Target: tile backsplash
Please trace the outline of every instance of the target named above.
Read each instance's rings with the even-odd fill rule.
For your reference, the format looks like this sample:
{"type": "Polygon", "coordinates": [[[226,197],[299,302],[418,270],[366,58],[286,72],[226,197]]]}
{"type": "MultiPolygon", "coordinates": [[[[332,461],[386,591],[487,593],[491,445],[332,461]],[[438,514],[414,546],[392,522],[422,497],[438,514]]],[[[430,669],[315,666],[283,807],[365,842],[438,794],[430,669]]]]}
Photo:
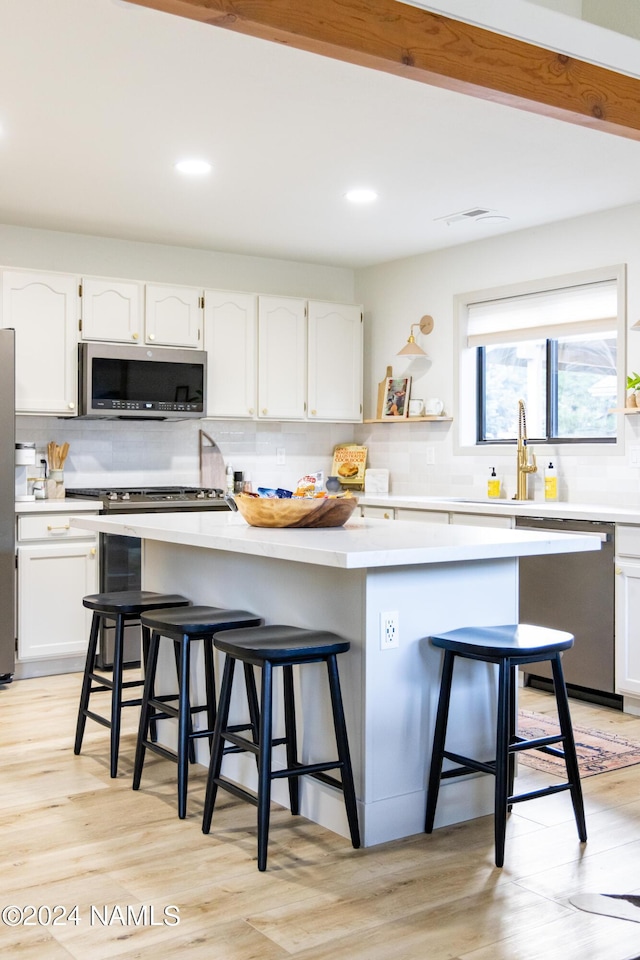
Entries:
{"type": "MultiPolygon", "coordinates": [[[[451,454],[450,424],[367,425],[249,421],[193,421],[141,422],[18,416],[16,420],[16,440],[37,442],[38,458],[45,456],[48,441],[71,444],[65,471],[66,486],[199,486],[199,426],[216,441],[226,462],[249,475],[254,485],[293,487],[304,473],[330,470],[333,447],[338,443],[356,441],[369,447],[368,466],[389,469],[391,494],[485,497],[488,472],[494,464],[502,482],[502,496],[511,497],[515,494],[515,448],[501,454],[461,456],[451,454]]],[[[626,453],[611,455],[607,450],[584,456],[578,453],[552,455],[558,469],[559,500],[640,507],[640,417],[626,425],[626,453]]],[[[529,480],[530,499],[544,500],[543,469],[548,452],[536,450],[540,471],[529,480]]]]}
{"type": "Polygon", "coordinates": [[[36,441],[38,459],[45,457],[48,441],[69,442],[70,447],[65,469],[65,482],[68,487],[199,486],[199,428],[204,429],[218,445],[226,463],[250,476],[254,484],[292,487],[305,472],[330,469],[333,447],[338,443],[353,440],[354,425],[241,421],[131,421],[64,419],[19,415],[16,419],[16,441],[36,441]]]}

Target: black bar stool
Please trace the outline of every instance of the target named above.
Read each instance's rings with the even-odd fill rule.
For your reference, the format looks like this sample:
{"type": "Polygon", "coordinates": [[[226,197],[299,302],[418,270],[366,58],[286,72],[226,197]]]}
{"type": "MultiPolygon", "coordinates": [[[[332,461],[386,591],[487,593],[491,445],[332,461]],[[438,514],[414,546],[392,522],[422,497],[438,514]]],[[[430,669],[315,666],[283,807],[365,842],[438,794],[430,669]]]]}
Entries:
{"type": "Polygon", "coordinates": [[[271,790],[271,781],[276,778],[288,778],[291,814],[299,814],[299,777],[308,774],[343,791],[352,844],[357,849],[360,845],[356,800],[336,656],[349,650],[350,643],[332,633],[299,628],[285,625],[268,625],[256,629],[234,630],[214,636],[215,647],[226,654],[217,718],[214,732],[203,818],[203,833],[209,833],[218,787],[222,787],[236,796],[257,805],[258,869],[263,872],[266,868],[271,790]],[[337,760],[304,764],[298,760],[293,677],[293,666],[316,662],[326,662],[338,756],[337,760]],[[259,733],[256,742],[239,735],[236,728],[228,725],[235,661],[262,668],[259,733]],[[254,753],[258,763],[258,797],[221,776],[223,754],[235,748],[254,753]],[[284,738],[272,739],[272,671],[274,667],[283,667],[285,734],[284,738]],[[286,744],[286,769],[272,769],[272,747],[286,744]],[[341,780],[328,775],[326,770],[341,770],[341,780]],[[230,742],[234,747],[224,748],[224,741],[230,742]]]}
{"type": "MultiPolygon", "coordinates": [[[[178,811],[180,819],[186,818],[188,775],[188,762],[195,762],[194,740],[208,736],[211,745],[216,715],[216,703],[213,640],[214,633],[240,627],[255,627],[263,623],[262,619],[247,611],[194,605],[186,609],[154,610],[144,614],[140,619],[143,625],[151,634],[134,767],[133,790],[139,790],[146,749],[177,763],[178,811]],[[178,694],[155,695],[155,679],[160,641],[164,637],[174,642],[178,680],[178,694]],[[192,706],[190,692],[190,662],[191,644],[195,641],[203,641],[205,677],[206,703],[192,706]],[[177,750],[173,750],[156,742],[154,728],[157,720],[176,717],[178,721],[177,750]],[[192,715],[207,712],[207,729],[193,731],[192,715]]],[[[258,711],[253,674],[247,674],[251,723],[242,727],[257,732],[258,711]]]]}
{"type": "Polygon", "coordinates": [[[432,833],[440,781],[478,771],[495,775],[495,863],[499,867],[503,866],[507,815],[514,803],[569,790],[580,841],[585,842],[587,837],[581,785],[567,695],[561,661],[562,652],[573,647],[574,637],[563,631],[527,624],[463,628],[429,638],[433,645],[445,651],[428,787],[425,832],[432,833]],[[499,665],[496,746],[495,760],[482,762],[445,749],[445,743],[454,661],[456,656],[499,665]],[[560,728],[560,735],[527,740],[518,736],[516,709],[517,669],[520,665],[550,660],[560,728]],[[513,796],[516,752],[537,749],[564,759],[567,773],[567,782],[513,796]],[[461,765],[442,773],[442,765],[445,758],[461,765]],[[563,743],[563,750],[552,747],[553,743],[563,743]]]}
{"type": "MultiPolygon", "coordinates": [[[[143,611],[163,607],[182,607],[190,605],[190,600],[178,594],[164,594],[138,590],[103,593],[83,597],[83,605],[93,611],[91,628],[83,679],[75,737],[74,754],[80,755],[87,717],[110,728],[110,774],[113,779],[117,776],[122,707],[141,705],[141,699],[122,700],[123,689],[143,686],[143,679],[123,681],[123,665],[124,631],[126,625],[139,620],[143,611]],[[115,620],[115,630],[113,660],[110,678],[96,672],[96,657],[100,626],[104,620],[115,620]],[[111,710],[108,718],[98,714],[89,708],[91,693],[111,690],[111,710]]],[[[142,654],[144,663],[148,652],[149,635],[143,626],[142,635],[142,654]]]]}

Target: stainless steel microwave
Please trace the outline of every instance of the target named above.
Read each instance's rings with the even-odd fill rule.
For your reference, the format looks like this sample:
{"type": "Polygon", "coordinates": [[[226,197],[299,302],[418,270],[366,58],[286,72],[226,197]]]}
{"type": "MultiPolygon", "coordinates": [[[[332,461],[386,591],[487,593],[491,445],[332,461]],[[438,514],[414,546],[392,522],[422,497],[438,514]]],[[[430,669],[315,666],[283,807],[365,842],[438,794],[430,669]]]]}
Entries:
{"type": "Polygon", "coordinates": [[[206,408],[206,352],[187,349],[162,348],[147,346],[134,346],[94,342],[84,342],[79,345],[79,416],[138,419],[186,419],[203,418],[206,408]]]}

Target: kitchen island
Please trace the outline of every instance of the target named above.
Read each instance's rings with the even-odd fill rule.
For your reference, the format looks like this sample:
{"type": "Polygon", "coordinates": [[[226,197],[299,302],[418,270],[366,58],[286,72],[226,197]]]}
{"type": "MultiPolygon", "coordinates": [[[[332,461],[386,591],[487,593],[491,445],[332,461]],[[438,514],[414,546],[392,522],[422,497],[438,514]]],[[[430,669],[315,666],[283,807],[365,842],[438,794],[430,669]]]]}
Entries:
{"type": "MultiPolygon", "coordinates": [[[[382,520],[350,519],[344,527],[329,529],[268,529],[251,527],[237,514],[189,513],[76,518],[72,523],[86,529],[143,539],[143,588],[184,594],[195,602],[253,610],[268,622],[335,631],[351,641],[351,650],[339,660],[363,841],[367,846],[423,831],[426,780],[440,675],[440,654],[427,643],[428,635],[466,625],[516,622],[518,606],[518,557],[599,549],[599,540],[585,536],[407,522],[391,524],[382,520]],[[381,624],[390,613],[397,619],[397,646],[383,648],[381,624]]],[[[466,662],[457,667],[449,728],[450,748],[492,755],[496,680],[493,666],[466,662]]],[[[322,665],[310,665],[298,679],[304,685],[298,698],[301,749],[305,760],[335,756],[323,677],[315,673],[322,665]]],[[[493,809],[493,778],[473,776],[443,783],[436,826],[484,815],[493,809]]],[[[341,793],[308,777],[301,790],[301,814],[345,836],[348,832],[341,793]]],[[[255,784],[255,760],[245,754],[225,757],[229,774],[252,788],[255,784]]],[[[172,654],[165,660],[161,693],[176,688],[172,654]]],[[[274,800],[287,806],[286,783],[275,781],[274,800]]],[[[204,693],[201,666],[194,664],[194,684],[204,693]]],[[[239,720],[245,718],[240,697],[233,707],[239,720]]],[[[162,731],[161,738],[171,742],[172,732],[162,731]]]]}

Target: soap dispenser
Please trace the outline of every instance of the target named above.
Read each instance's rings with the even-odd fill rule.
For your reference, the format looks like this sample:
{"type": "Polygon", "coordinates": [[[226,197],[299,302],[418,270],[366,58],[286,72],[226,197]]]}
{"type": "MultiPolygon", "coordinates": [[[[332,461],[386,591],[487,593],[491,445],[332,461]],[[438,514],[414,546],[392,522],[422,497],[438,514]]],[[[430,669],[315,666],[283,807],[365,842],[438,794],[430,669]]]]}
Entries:
{"type": "Polygon", "coordinates": [[[492,467],[489,475],[487,487],[487,494],[489,498],[500,498],[500,491],[501,483],[494,466],[492,467]]]}
{"type": "Polygon", "coordinates": [[[556,501],[558,496],[558,489],[557,470],[552,461],[550,461],[545,471],[545,501],[556,501]]]}

